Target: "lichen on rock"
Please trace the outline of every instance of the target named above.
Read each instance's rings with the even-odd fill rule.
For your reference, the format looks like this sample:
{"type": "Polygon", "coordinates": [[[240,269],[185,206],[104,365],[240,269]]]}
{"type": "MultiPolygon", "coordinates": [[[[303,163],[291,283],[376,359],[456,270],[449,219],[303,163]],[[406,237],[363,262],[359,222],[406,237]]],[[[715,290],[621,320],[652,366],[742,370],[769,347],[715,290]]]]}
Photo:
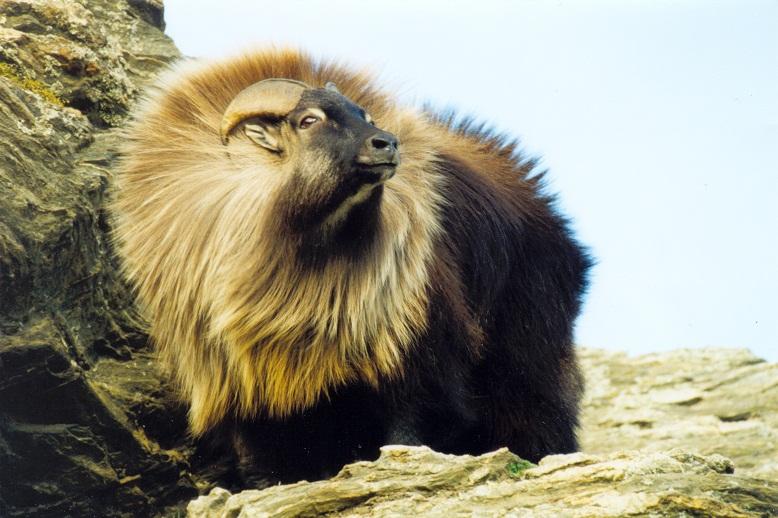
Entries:
{"type": "Polygon", "coordinates": [[[108,223],[103,206],[110,180],[115,138],[109,127],[120,124],[144,83],[179,54],[170,40],[129,3],[106,1],[7,0],[0,3],[0,516],[86,516],[150,515],[197,494],[197,481],[188,474],[186,429],[182,410],[170,403],[163,380],[155,370],[136,320],[129,291],[119,278],[111,250],[108,223]]]}
{"type": "Polygon", "coordinates": [[[63,101],[48,87],[39,81],[30,78],[22,71],[7,63],[0,63],[0,77],[7,79],[17,86],[38,95],[46,101],[56,106],[64,106],[63,101]]]}

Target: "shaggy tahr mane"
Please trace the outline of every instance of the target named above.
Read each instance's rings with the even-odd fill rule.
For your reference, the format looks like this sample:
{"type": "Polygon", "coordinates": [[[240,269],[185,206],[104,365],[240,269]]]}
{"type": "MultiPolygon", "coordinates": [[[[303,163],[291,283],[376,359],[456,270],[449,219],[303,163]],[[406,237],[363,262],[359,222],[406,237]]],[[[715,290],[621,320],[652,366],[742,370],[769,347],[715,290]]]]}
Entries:
{"type": "Polygon", "coordinates": [[[310,406],[342,384],[361,379],[377,387],[380,378],[402,376],[404,356],[426,324],[433,245],[438,233],[442,175],[436,173],[435,141],[455,138],[419,114],[396,108],[363,76],[335,65],[317,63],[301,53],[284,51],[238,57],[225,63],[189,63],[177,66],[161,77],[126,131],[113,206],[117,243],[128,276],[151,323],[149,331],[162,359],[191,405],[190,420],[193,432],[202,433],[229,415],[248,417],[258,415],[285,416],[310,406]],[[238,92],[250,85],[267,78],[291,78],[319,88],[332,80],[344,95],[371,113],[378,126],[396,135],[401,143],[401,160],[395,176],[385,184],[376,239],[356,257],[336,254],[313,269],[298,262],[299,238],[284,231],[277,208],[284,203],[288,178],[285,163],[238,138],[226,148],[219,139],[219,126],[225,109],[238,92]]]}

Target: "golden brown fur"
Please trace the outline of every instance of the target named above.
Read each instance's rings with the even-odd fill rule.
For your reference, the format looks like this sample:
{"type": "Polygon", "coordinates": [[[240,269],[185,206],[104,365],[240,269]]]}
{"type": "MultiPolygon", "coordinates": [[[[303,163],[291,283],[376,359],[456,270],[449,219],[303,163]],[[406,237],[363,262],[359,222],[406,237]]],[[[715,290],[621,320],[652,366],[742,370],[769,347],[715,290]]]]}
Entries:
{"type": "Polygon", "coordinates": [[[113,206],[117,244],[127,274],[150,321],[150,333],[162,360],[191,404],[190,421],[193,433],[202,434],[228,415],[247,418],[257,415],[284,416],[311,406],[338,386],[360,379],[376,386],[379,378],[401,376],[407,349],[426,324],[433,244],[439,229],[441,175],[436,173],[436,149],[458,149],[463,161],[485,158],[476,141],[457,135],[411,111],[397,108],[362,75],[331,64],[319,64],[294,50],[248,53],[225,62],[185,64],[164,75],[127,130],[113,206]],[[229,157],[219,138],[219,125],[225,108],[239,91],[259,80],[276,77],[292,78],[317,87],[333,80],[344,95],[366,109],[380,127],[395,134],[402,143],[400,164],[396,176],[385,184],[378,243],[356,269],[337,259],[326,263],[323,272],[304,272],[290,260],[297,244],[278,230],[271,207],[284,188],[284,166],[268,158],[264,163],[243,158],[242,142],[231,144],[229,157]]]}
{"type": "Polygon", "coordinates": [[[542,186],[541,175],[530,175],[535,163],[518,153],[515,143],[466,120],[400,108],[364,76],[336,65],[317,62],[296,51],[251,52],[225,61],[181,64],[162,77],[126,131],[112,209],[118,250],[150,323],[150,335],[190,408],[191,431],[231,457],[230,479],[242,487],[324,478],[353,460],[376,459],[383,444],[423,444],[442,452],[478,454],[504,446],[534,463],[547,454],[575,451],[581,383],[573,346],[573,327],[587,283],[591,260],[542,186]]]}

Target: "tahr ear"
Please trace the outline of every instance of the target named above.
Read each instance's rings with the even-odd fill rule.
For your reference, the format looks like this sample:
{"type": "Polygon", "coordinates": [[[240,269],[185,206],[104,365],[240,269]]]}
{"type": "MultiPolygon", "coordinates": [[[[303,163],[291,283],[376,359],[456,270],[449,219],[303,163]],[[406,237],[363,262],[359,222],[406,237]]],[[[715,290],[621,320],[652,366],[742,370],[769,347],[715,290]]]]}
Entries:
{"type": "Polygon", "coordinates": [[[282,153],[280,122],[260,119],[254,119],[243,125],[244,134],[254,143],[266,149],[275,153],[282,153]]]}

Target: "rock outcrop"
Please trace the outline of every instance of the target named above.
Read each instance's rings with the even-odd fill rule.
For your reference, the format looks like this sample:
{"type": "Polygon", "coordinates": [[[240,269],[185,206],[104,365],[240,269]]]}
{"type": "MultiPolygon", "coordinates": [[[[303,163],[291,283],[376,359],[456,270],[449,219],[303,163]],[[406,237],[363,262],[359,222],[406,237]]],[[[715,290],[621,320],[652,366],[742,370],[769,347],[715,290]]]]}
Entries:
{"type": "Polygon", "coordinates": [[[153,367],[127,291],[119,279],[110,248],[104,202],[111,175],[113,128],[122,122],[142,85],[164,65],[179,56],[174,44],[162,33],[160,1],[3,0],[0,4],[0,516],[83,516],[146,515],[197,494],[195,483],[187,474],[184,415],[164,399],[163,383],[153,367]]]}
{"type": "Polygon", "coordinates": [[[621,450],[637,450],[659,452],[680,448],[703,455],[720,454],[732,460],[738,474],[778,481],[778,364],[766,362],[743,349],[690,349],[632,357],[622,353],[585,349],[581,354],[587,382],[581,433],[582,450],[595,454],[606,454],[621,450]]]}
{"type": "MultiPolygon", "coordinates": [[[[180,54],[163,33],[162,0],[0,0],[0,516],[151,516],[183,513],[185,503],[219,483],[224,466],[201,455],[187,437],[184,411],[170,401],[163,376],[158,373],[127,288],[121,280],[110,244],[110,223],[103,208],[109,187],[117,133],[144,84],[180,54]]],[[[359,515],[594,516],[651,515],[769,516],[778,514],[778,368],[739,350],[692,350],[630,358],[622,354],[586,349],[581,353],[588,383],[581,436],[584,453],[545,458],[538,467],[529,466],[505,450],[474,458],[441,455],[422,448],[387,447],[378,462],[349,465],[334,479],[231,494],[219,488],[189,506],[192,516],[359,515]]]]}
{"type": "Polygon", "coordinates": [[[189,504],[189,518],[330,516],[334,517],[465,516],[577,517],[588,518],[623,516],[695,516],[718,517],[773,516],[778,512],[778,485],[734,475],[731,461],[719,455],[701,456],[683,452],[655,453],[628,452],[597,456],[581,453],[546,457],[536,466],[529,465],[504,449],[477,457],[444,455],[422,447],[389,446],[382,449],[381,457],[376,462],[360,462],[348,466],[330,480],[273,487],[261,491],[249,490],[233,495],[219,488],[189,504]]]}
{"type": "Polygon", "coordinates": [[[477,457],[440,455],[425,448],[386,447],[377,461],[352,464],[331,480],[232,493],[219,488],[189,504],[188,513],[191,518],[290,516],[491,516],[563,517],[648,516],[764,517],[778,515],[778,364],[766,363],[744,350],[710,349],[685,350],[634,357],[602,350],[582,349],[581,357],[587,381],[581,435],[583,453],[546,457],[534,468],[504,450],[477,457]]]}

